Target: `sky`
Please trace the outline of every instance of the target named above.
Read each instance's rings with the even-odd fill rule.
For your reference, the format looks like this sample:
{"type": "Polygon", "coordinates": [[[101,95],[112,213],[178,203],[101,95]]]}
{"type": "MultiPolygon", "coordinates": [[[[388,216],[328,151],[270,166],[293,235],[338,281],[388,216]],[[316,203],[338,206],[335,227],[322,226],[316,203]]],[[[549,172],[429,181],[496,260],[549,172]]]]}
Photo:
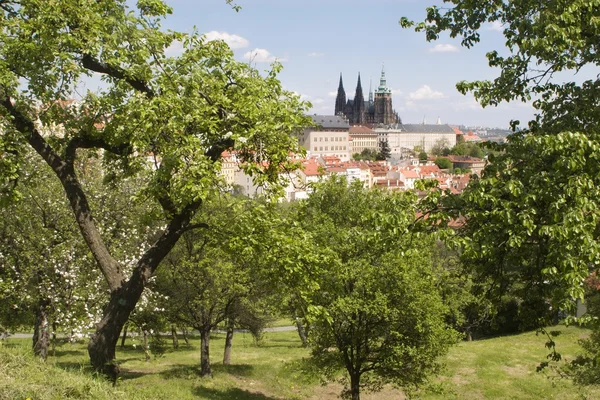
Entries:
{"type": "Polygon", "coordinates": [[[439,117],[442,123],[508,128],[510,120],[517,119],[523,122],[532,119],[534,110],[531,105],[518,102],[482,109],[471,95],[463,96],[454,87],[460,80],[493,79],[498,72],[487,65],[485,53],[491,50],[504,48],[501,27],[490,25],[482,28],[482,42],[471,49],[461,48],[458,40],[443,38],[433,43],[427,43],[424,34],[401,28],[398,22],[402,15],[417,21],[423,20],[426,6],[441,3],[437,0],[238,0],[241,10],[237,13],[223,0],[166,0],[175,11],[163,24],[163,28],[188,32],[195,28],[209,38],[226,40],[240,61],[251,62],[259,69],[268,69],[271,61],[278,59],[285,67],[279,78],[286,89],[296,92],[314,105],[310,113],[333,114],[340,73],[342,74],[347,97],[353,98],[359,71],[366,99],[371,78],[376,89],[384,64],[388,85],[393,91],[393,105],[404,123],[435,123],[439,117]]]}

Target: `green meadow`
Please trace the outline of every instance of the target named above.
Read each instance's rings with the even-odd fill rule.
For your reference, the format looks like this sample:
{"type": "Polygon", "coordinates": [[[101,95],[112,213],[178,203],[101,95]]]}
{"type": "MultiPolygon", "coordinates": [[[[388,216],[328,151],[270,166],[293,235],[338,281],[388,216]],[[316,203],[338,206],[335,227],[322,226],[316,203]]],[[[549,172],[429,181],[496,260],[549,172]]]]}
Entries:
{"type": "MultiPolygon", "coordinates": [[[[211,356],[213,376],[208,378],[198,378],[199,338],[192,337],[188,346],[181,338],[179,349],[174,350],[167,340],[162,354],[153,354],[148,363],[138,341],[128,341],[124,348],[119,347],[118,358],[121,364],[122,376],[115,386],[94,376],[88,365],[85,343],[58,343],[55,354],[44,363],[35,359],[30,353],[30,340],[9,338],[0,345],[0,399],[46,400],[53,399],[185,399],[247,400],[296,399],[337,399],[342,387],[338,381],[323,385],[319,377],[308,372],[306,360],[310,352],[301,346],[296,332],[266,332],[261,342],[257,344],[249,333],[235,333],[231,366],[221,364],[224,335],[215,333],[211,340],[211,356]]],[[[536,366],[546,358],[545,338],[530,332],[517,335],[461,343],[451,349],[445,360],[446,368],[438,377],[433,379],[431,387],[416,394],[419,399],[600,399],[600,387],[577,387],[554,371],[536,372],[536,366]]],[[[587,336],[588,331],[574,327],[556,329],[562,333],[556,338],[558,350],[566,361],[572,360],[580,350],[576,340],[587,336]]],[[[363,399],[404,399],[404,394],[395,388],[387,387],[381,393],[364,393],[363,399]]]]}

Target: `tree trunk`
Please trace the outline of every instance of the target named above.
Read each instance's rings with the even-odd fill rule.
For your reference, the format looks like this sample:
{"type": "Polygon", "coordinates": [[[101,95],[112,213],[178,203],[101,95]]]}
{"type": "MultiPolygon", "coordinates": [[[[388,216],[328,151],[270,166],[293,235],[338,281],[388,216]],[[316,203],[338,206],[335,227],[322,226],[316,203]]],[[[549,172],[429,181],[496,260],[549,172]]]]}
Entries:
{"type": "Polygon", "coordinates": [[[352,400],[360,400],[360,374],[358,374],[352,373],[350,379],[351,377],[351,385],[350,389],[351,397],[352,400]]]}
{"type": "Polygon", "coordinates": [[[299,337],[300,337],[303,347],[308,347],[308,341],[305,329],[301,318],[297,317],[296,316],[295,320],[299,337]]]}
{"type": "Polygon", "coordinates": [[[184,326],[182,329],[182,335],[184,340],[186,344],[186,346],[189,346],[189,340],[187,332],[187,330],[184,326]]]}
{"type": "Polygon", "coordinates": [[[144,329],[143,332],[143,344],[145,355],[145,360],[147,363],[150,359],[150,352],[148,342],[148,333],[147,329],[144,329]]]}
{"type": "Polygon", "coordinates": [[[174,349],[178,349],[179,346],[178,341],[177,333],[175,325],[172,325],[171,328],[172,339],[173,343],[173,347],[174,349]]]}
{"type": "Polygon", "coordinates": [[[104,311],[103,317],[97,325],[96,331],[90,339],[88,346],[88,352],[92,366],[96,370],[104,374],[114,383],[115,383],[120,371],[119,365],[115,363],[116,346],[123,327],[128,320],[143,290],[143,286],[139,280],[133,278],[120,288],[112,292],[109,302],[104,311]]]}
{"type": "Polygon", "coordinates": [[[228,324],[227,329],[225,341],[223,364],[228,365],[230,365],[231,361],[232,340],[233,338],[234,332],[234,328],[233,323],[229,323],[231,324],[228,324]]]}
{"type": "Polygon", "coordinates": [[[125,324],[123,328],[123,331],[121,339],[121,348],[123,348],[125,347],[126,337],[127,339],[128,324],[125,324]]]}
{"type": "Polygon", "coordinates": [[[56,334],[57,326],[56,322],[53,322],[52,327],[52,354],[55,358],[56,354],[56,342],[57,338],[56,334]]]}
{"type": "Polygon", "coordinates": [[[45,360],[47,359],[49,344],[49,323],[47,311],[47,300],[39,300],[38,307],[36,310],[34,325],[33,346],[34,354],[45,360]]]}
{"type": "Polygon", "coordinates": [[[200,375],[202,377],[211,375],[211,371],[209,354],[210,336],[211,328],[201,327],[203,328],[199,329],[201,338],[201,364],[200,375]]]}
{"type": "Polygon", "coordinates": [[[466,334],[467,338],[467,341],[470,342],[472,341],[472,334],[470,330],[468,330],[466,334]]]}

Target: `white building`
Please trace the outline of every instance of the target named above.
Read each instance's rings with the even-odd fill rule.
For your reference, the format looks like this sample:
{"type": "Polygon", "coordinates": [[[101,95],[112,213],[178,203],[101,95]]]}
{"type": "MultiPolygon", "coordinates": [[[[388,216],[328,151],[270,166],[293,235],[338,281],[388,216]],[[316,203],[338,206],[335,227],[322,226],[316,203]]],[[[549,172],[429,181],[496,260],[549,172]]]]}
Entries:
{"type": "Polygon", "coordinates": [[[379,141],[387,139],[392,155],[405,155],[407,151],[419,148],[423,151],[428,152],[442,140],[449,149],[456,145],[456,133],[449,125],[435,124],[403,124],[393,128],[376,128],[375,131],[377,133],[379,141]]]}
{"type": "Polygon", "coordinates": [[[346,120],[339,116],[315,115],[311,116],[316,126],[304,130],[300,143],[307,151],[308,156],[333,156],[338,157],[343,161],[348,161],[351,155],[350,152],[349,130],[350,126],[346,120]]]}

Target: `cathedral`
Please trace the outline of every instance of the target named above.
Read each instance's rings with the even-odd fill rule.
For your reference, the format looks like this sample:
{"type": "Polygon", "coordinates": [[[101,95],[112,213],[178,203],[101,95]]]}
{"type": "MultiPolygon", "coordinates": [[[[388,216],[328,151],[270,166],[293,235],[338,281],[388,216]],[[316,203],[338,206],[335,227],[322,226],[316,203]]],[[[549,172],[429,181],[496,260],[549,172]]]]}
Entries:
{"type": "Polygon", "coordinates": [[[364,100],[360,74],[358,76],[358,80],[354,99],[346,99],[341,73],[335,105],[335,115],[344,116],[351,125],[364,125],[368,126],[391,125],[402,124],[400,117],[392,108],[392,94],[386,83],[385,72],[382,67],[380,84],[374,94],[370,87],[368,101],[364,100]]]}

